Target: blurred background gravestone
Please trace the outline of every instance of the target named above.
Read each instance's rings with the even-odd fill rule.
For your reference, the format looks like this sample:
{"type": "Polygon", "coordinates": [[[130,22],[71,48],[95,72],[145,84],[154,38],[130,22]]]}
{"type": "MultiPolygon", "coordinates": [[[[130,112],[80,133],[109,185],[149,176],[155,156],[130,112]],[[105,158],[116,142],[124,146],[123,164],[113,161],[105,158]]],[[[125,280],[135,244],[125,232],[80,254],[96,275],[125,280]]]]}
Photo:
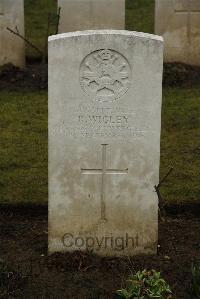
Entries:
{"type": "Polygon", "coordinates": [[[16,66],[23,67],[25,64],[25,44],[24,40],[20,38],[16,35],[7,30],[7,27],[23,36],[24,36],[24,0],[0,0],[0,65],[5,65],[3,64],[11,63],[16,66]]]}
{"type": "Polygon", "coordinates": [[[155,33],[163,36],[164,40],[164,56],[165,62],[180,62],[193,65],[200,65],[200,0],[156,0],[155,5],[155,33]]]}
{"type": "Polygon", "coordinates": [[[81,30],[98,29],[125,29],[125,0],[58,0],[58,5],[61,9],[60,14],[60,20],[59,33],[77,31],[81,30]]]}

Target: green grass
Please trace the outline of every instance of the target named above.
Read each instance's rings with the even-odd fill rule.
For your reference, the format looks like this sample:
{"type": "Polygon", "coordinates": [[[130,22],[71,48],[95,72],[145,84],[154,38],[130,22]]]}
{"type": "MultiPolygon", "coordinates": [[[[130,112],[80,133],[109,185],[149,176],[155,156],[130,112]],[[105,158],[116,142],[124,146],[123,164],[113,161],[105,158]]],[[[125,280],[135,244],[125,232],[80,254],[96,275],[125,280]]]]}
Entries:
{"type": "Polygon", "coordinates": [[[200,201],[199,191],[200,191],[199,183],[200,179],[200,148],[199,144],[200,136],[200,88],[182,89],[184,88],[178,88],[174,89],[170,89],[164,90],[162,120],[161,158],[161,177],[166,173],[170,166],[174,167],[172,174],[168,179],[167,185],[163,187],[163,195],[168,201],[175,202],[200,201]]]}
{"type": "Polygon", "coordinates": [[[1,116],[0,125],[0,183],[0,202],[14,203],[16,204],[20,202],[25,203],[42,203],[47,201],[47,92],[41,92],[34,93],[28,92],[12,92],[6,91],[0,93],[0,112],[1,116]]]}
{"type": "MultiPolygon", "coordinates": [[[[47,102],[47,92],[19,92],[0,91],[0,111],[1,115],[0,126],[0,202],[9,203],[47,203],[47,102]]],[[[166,174],[170,167],[173,166],[174,170],[161,190],[163,196],[167,202],[176,202],[178,203],[200,201],[199,194],[199,190],[200,148],[197,141],[200,140],[200,103],[200,88],[194,87],[190,89],[176,88],[164,90],[163,100],[162,121],[161,152],[161,177],[166,174]]],[[[26,37],[44,52],[47,34],[48,15],[51,14],[51,19],[56,15],[56,0],[25,0],[25,7],[26,37]]],[[[154,21],[154,0],[126,0],[126,29],[153,33],[154,21]]],[[[37,57],[38,53],[31,48],[27,47],[27,56],[32,57],[37,57]]],[[[55,25],[50,27],[50,33],[55,33],[55,25]]]]}
{"type": "MultiPolygon", "coordinates": [[[[0,138],[1,142],[0,153],[0,201],[3,203],[47,203],[47,185],[48,187],[47,167],[47,92],[13,92],[5,91],[0,93],[0,100],[1,104],[0,109],[1,116],[0,125],[0,138]]],[[[178,203],[200,201],[199,193],[200,148],[197,141],[200,140],[200,104],[200,88],[182,89],[174,88],[164,90],[163,100],[162,123],[161,154],[161,177],[173,166],[174,170],[161,190],[163,196],[167,202],[176,202],[178,203]]]]}
{"type": "MultiPolygon", "coordinates": [[[[55,23],[55,19],[57,12],[57,5],[55,0],[24,0],[25,8],[25,34],[26,38],[39,48],[42,52],[46,52],[47,33],[48,25],[48,16],[50,16],[50,22],[49,35],[54,34],[56,29],[55,23]]],[[[31,57],[38,57],[38,53],[34,49],[27,45],[26,52],[26,56],[31,57]]]]}
{"type": "Polygon", "coordinates": [[[184,88],[175,88],[164,90],[163,100],[162,121],[161,155],[161,177],[167,173],[167,172],[171,165],[174,169],[161,191],[165,199],[169,202],[189,202],[200,201],[199,192],[200,191],[199,184],[200,177],[199,173],[200,165],[200,147],[198,142],[200,139],[200,88],[182,89],[184,88]]]}
{"type": "MultiPolygon", "coordinates": [[[[51,23],[49,35],[54,34],[56,29],[55,22],[55,18],[57,11],[57,5],[55,0],[25,0],[25,25],[26,30],[25,34],[27,39],[29,40],[41,50],[41,51],[46,53],[47,28],[48,26],[48,16],[50,13],[51,19],[51,23]]],[[[144,32],[153,33],[154,31],[154,0],[126,0],[126,29],[129,30],[144,32]]],[[[26,52],[27,57],[32,57],[34,58],[40,56],[36,51],[27,45],[26,52]]]]}
{"type": "Polygon", "coordinates": [[[126,0],[126,29],[136,31],[150,33],[154,33],[154,0],[126,0]]]}

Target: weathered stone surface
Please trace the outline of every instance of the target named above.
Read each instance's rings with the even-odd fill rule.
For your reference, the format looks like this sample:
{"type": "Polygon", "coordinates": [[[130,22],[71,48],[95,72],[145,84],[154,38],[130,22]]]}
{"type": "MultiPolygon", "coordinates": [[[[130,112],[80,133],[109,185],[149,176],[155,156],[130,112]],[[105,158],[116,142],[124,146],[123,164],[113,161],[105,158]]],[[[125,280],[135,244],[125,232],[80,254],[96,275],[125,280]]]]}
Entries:
{"type": "Polygon", "coordinates": [[[164,39],[164,58],[166,62],[180,62],[193,65],[200,65],[200,0],[156,0],[155,21],[155,30],[156,34],[162,35],[164,39]]]}
{"type": "Polygon", "coordinates": [[[101,29],[125,29],[125,0],[63,0],[58,0],[58,5],[61,9],[61,15],[60,20],[59,33],[67,32],[71,32],[80,30],[101,29]]]}
{"type": "Polygon", "coordinates": [[[161,115],[161,95],[163,42],[161,37],[142,33],[123,31],[103,30],[101,31],[87,31],[57,35],[49,38],[49,252],[92,249],[102,255],[131,255],[139,253],[156,253],[158,220],[157,219],[158,204],[154,186],[158,183],[159,175],[160,139],[161,115]]]}
{"type": "Polygon", "coordinates": [[[16,28],[23,37],[24,35],[24,0],[0,0],[0,65],[5,65],[3,64],[11,63],[16,66],[23,67],[25,63],[25,45],[23,40],[17,36],[8,31],[7,28],[8,27],[16,32],[16,28]]]}

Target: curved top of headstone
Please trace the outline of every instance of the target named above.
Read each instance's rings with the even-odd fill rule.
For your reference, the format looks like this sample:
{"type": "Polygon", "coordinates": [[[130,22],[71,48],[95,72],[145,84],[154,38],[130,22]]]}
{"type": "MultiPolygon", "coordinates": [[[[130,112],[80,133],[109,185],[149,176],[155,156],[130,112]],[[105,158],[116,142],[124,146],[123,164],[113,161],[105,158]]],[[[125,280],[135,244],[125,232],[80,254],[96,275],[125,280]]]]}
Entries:
{"type": "Polygon", "coordinates": [[[163,38],[161,36],[147,33],[133,31],[121,30],[87,30],[83,31],[79,31],[64,33],[50,36],[48,39],[49,42],[60,39],[63,39],[71,37],[85,36],[100,35],[119,35],[142,38],[147,39],[155,40],[158,41],[163,42],[163,38]]]}

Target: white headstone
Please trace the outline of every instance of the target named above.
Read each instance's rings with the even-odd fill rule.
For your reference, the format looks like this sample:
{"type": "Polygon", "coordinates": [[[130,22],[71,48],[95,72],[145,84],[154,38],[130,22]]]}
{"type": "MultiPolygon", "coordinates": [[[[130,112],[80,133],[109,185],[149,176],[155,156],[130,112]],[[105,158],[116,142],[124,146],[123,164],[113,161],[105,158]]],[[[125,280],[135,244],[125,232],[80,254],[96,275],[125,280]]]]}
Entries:
{"type": "Polygon", "coordinates": [[[130,255],[138,253],[156,253],[158,219],[157,221],[158,202],[154,187],[159,182],[159,172],[162,82],[163,46],[162,38],[154,35],[124,31],[103,30],[99,31],[87,31],[56,35],[49,38],[49,252],[91,249],[102,255],[130,255]]]}
{"type": "Polygon", "coordinates": [[[24,37],[24,0],[0,0],[0,65],[5,65],[3,64],[11,63],[16,66],[23,67],[25,63],[25,44],[23,40],[17,36],[8,31],[7,27],[14,31],[18,31],[24,37]]]}
{"type": "Polygon", "coordinates": [[[76,31],[80,30],[101,29],[125,29],[125,0],[58,0],[58,5],[61,9],[60,22],[59,29],[59,33],[76,31]]]}
{"type": "Polygon", "coordinates": [[[200,65],[200,0],[156,0],[155,29],[156,34],[162,35],[164,39],[164,58],[166,62],[180,62],[193,65],[200,65]]]}

